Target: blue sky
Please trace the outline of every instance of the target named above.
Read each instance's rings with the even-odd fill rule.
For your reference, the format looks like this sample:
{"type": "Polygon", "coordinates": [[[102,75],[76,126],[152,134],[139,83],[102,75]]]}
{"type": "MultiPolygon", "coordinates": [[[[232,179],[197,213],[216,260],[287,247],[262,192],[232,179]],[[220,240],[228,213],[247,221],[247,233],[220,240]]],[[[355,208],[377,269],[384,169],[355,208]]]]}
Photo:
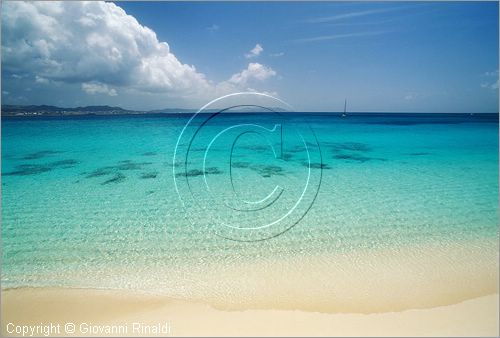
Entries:
{"type": "Polygon", "coordinates": [[[498,112],[498,2],[455,3],[451,2],[389,2],[383,3],[311,2],[182,3],[164,2],[119,2],[83,5],[39,3],[32,5],[12,3],[2,7],[2,102],[16,104],[51,104],[63,106],[106,104],[135,109],[151,109],[169,107],[197,108],[215,97],[235,91],[253,90],[271,93],[293,105],[297,111],[338,111],[343,109],[344,98],[348,99],[350,111],[433,112],[498,112]],[[31,17],[34,23],[22,24],[31,17]],[[81,25],[73,25],[76,19],[81,25]]]}

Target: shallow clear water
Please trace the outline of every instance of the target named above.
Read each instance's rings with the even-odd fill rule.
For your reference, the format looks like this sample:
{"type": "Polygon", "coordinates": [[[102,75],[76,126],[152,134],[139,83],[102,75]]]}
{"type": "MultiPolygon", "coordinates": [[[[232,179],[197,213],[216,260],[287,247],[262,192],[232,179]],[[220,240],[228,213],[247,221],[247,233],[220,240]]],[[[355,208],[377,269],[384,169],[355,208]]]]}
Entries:
{"type": "MultiPolygon", "coordinates": [[[[184,115],[39,118],[3,118],[2,123],[2,243],[3,251],[2,282],[4,287],[39,286],[126,288],[153,290],[177,297],[199,297],[212,286],[199,275],[210,266],[220,273],[232,267],[278,259],[292,259],[325,255],[341,255],[368,250],[398,250],[411,246],[483,243],[490,248],[498,240],[498,119],[497,115],[354,114],[345,119],[333,114],[294,114],[286,115],[300,129],[308,122],[316,136],[321,150],[321,158],[311,158],[311,169],[301,142],[283,130],[283,153],[275,157],[267,139],[255,133],[247,133],[236,143],[230,165],[224,141],[210,149],[205,176],[212,193],[205,195],[202,161],[208,141],[223,127],[254,122],[271,129],[280,119],[259,114],[226,114],[210,122],[192,145],[186,174],[174,166],[173,157],[178,137],[190,116],[184,115]],[[233,239],[260,239],[284,233],[269,240],[249,242],[234,241],[219,236],[226,223],[245,228],[258,227],[288,210],[300,197],[308,173],[320,190],[305,197],[304,217],[292,227],[232,231],[233,239]],[[276,187],[284,189],[276,203],[257,212],[236,212],[219,201],[259,201],[276,187]],[[196,204],[183,204],[175,188],[174,177],[182,182],[188,179],[196,204]]],[[[280,148],[279,140],[274,133],[270,140],[275,150],[280,148]]],[[[181,182],[177,187],[181,196],[187,192],[181,182]]]]}

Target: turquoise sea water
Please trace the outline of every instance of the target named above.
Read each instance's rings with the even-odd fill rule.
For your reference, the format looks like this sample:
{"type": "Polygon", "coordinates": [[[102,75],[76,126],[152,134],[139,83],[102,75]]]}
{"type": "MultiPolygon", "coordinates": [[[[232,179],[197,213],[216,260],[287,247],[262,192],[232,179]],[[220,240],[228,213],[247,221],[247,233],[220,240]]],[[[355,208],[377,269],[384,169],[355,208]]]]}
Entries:
{"type": "MultiPolygon", "coordinates": [[[[351,114],[346,119],[334,114],[293,113],[286,117],[300,128],[308,122],[318,140],[322,155],[307,161],[307,152],[283,129],[283,152],[274,132],[269,140],[256,133],[243,133],[235,146],[229,163],[224,140],[206,152],[209,136],[202,136],[191,145],[189,158],[181,157],[180,168],[173,158],[179,136],[190,115],[87,117],[2,118],[2,287],[45,286],[127,288],[155,291],[178,297],[202,294],[211,285],[199,275],[209,266],[226,267],[276,259],[291,259],[325,254],[347,255],[351,252],[383,249],[398,250],[407,246],[438,244],[498,242],[498,115],[414,114],[351,114]],[[259,227],[287,211],[299,198],[308,173],[318,194],[305,196],[304,216],[292,227],[232,231],[238,239],[261,239],[286,230],[283,234],[264,241],[242,242],[221,237],[219,231],[225,223],[244,228],[259,227]],[[276,188],[281,192],[274,205],[256,212],[238,212],[217,201],[260,201],[276,188]],[[187,211],[180,197],[187,193],[202,201],[187,211]],[[175,186],[174,178],[190,184],[191,192],[182,184],[175,186]],[[201,162],[208,152],[204,177],[201,162]],[[203,194],[205,179],[211,194],[203,194]]],[[[280,119],[259,114],[226,114],[203,127],[207,135],[236,124],[259,123],[270,130],[280,119]]]]}

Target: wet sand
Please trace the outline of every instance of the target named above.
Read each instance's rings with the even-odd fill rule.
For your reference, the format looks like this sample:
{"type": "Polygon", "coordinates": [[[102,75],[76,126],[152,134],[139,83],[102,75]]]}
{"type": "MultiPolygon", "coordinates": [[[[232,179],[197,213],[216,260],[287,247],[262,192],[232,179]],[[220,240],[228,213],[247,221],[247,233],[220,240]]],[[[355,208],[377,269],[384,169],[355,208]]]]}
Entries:
{"type": "MultiPolygon", "coordinates": [[[[52,323],[51,336],[68,335],[65,331],[65,323],[75,323],[75,336],[103,335],[124,336],[324,336],[497,336],[499,332],[499,299],[497,293],[446,306],[393,312],[366,314],[342,313],[323,313],[292,310],[259,310],[227,311],[216,309],[206,304],[181,301],[160,296],[129,291],[118,291],[85,289],[21,288],[2,291],[2,335],[17,335],[10,333],[18,326],[33,325],[28,329],[43,330],[43,326],[52,323]],[[58,333],[54,327],[60,325],[58,333]]],[[[44,331],[39,331],[38,336],[42,336],[44,331]]]]}

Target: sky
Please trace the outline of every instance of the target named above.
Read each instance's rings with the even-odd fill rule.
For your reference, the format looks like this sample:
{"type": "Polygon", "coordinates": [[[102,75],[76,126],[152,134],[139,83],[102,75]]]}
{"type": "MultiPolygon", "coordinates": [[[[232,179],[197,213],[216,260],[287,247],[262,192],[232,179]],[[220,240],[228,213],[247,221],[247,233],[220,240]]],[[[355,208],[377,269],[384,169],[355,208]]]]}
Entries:
{"type": "Polygon", "coordinates": [[[16,2],[4,1],[2,5],[2,104],[45,104],[69,107],[92,105],[109,105],[138,110],[170,108],[199,108],[209,101],[226,94],[244,91],[263,92],[277,97],[293,106],[296,111],[341,111],[347,98],[349,112],[498,112],[498,91],[499,35],[498,2],[156,2],[16,2]]]}

